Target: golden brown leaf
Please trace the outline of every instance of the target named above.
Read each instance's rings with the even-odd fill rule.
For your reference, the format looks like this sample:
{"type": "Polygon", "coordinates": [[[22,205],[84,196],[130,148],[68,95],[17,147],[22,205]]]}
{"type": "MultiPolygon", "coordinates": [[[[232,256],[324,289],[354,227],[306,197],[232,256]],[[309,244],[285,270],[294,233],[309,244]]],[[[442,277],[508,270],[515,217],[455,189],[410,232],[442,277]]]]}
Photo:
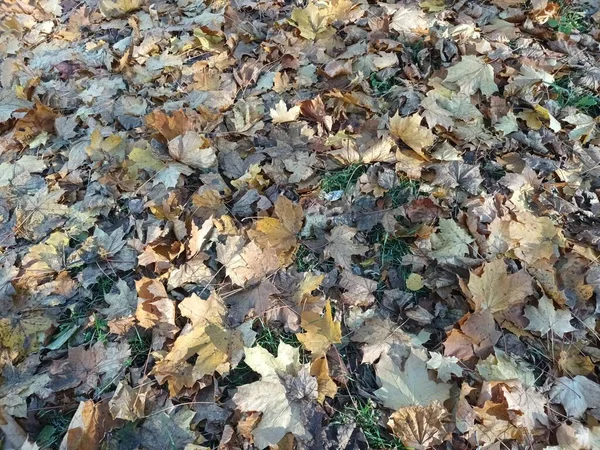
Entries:
{"type": "Polygon", "coordinates": [[[446,439],[447,431],[445,430],[448,414],[446,410],[440,402],[436,401],[427,406],[412,406],[400,408],[389,417],[388,426],[394,435],[400,439],[404,445],[417,449],[422,450],[441,444],[446,439]]]}

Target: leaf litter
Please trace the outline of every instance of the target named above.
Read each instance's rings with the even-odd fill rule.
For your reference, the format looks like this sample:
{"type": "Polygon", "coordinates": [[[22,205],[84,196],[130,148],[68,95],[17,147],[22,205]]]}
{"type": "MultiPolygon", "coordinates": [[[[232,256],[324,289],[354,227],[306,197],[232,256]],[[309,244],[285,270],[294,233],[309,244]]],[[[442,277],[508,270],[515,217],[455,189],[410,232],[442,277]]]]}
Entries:
{"type": "Polygon", "coordinates": [[[599,2],[532,0],[366,2],[353,0],[255,1],[36,0],[9,0],[0,4],[0,193],[0,446],[11,449],[234,449],[501,448],[592,449],[600,447],[599,318],[600,310],[600,140],[597,118],[600,113],[599,2]]]}

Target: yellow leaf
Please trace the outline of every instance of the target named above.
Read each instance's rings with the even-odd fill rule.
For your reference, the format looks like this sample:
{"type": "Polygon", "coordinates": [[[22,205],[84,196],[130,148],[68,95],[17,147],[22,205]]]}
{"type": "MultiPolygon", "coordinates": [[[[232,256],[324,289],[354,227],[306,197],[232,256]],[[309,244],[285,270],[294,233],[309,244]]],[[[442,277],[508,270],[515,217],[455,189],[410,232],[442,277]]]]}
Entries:
{"type": "Polygon", "coordinates": [[[472,273],[468,284],[468,288],[472,296],[472,301],[476,311],[487,310],[493,313],[500,312],[512,306],[523,302],[527,296],[533,294],[532,281],[529,275],[523,270],[517,272],[513,274],[508,274],[506,265],[502,259],[497,259],[484,265],[484,271],[482,275],[478,276],[472,273]]]}
{"type": "Polygon", "coordinates": [[[329,369],[326,356],[321,358],[317,359],[311,364],[310,375],[316,377],[318,386],[318,401],[323,404],[325,397],[334,398],[337,392],[337,386],[329,374],[329,369]]]}
{"type": "Polygon", "coordinates": [[[131,151],[128,156],[128,158],[133,164],[127,168],[131,176],[135,177],[140,169],[152,174],[161,170],[166,167],[164,163],[155,157],[151,149],[135,147],[131,151]]]}
{"type": "Polygon", "coordinates": [[[254,230],[250,230],[248,234],[261,248],[275,250],[278,254],[283,265],[289,264],[297,243],[296,235],[301,229],[303,221],[303,212],[301,206],[292,202],[284,196],[279,196],[275,203],[275,213],[278,217],[264,218],[260,218],[257,222],[254,230]]]}
{"type": "Polygon", "coordinates": [[[312,311],[306,311],[301,314],[301,325],[306,331],[306,333],[298,334],[298,340],[303,344],[305,348],[311,352],[313,360],[314,359],[324,356],[329,347],[333,344],[341,342],[341,323],[333,321],[331,306],[329,302],[326,303],[324,316],[312,311]]]}
{"type": "Polygon", "coordinates": [[[295,121],[299,117],[300,111],[300,106],[295,106],[289,109],[287,108],[286,104],[282,99],[275,107],[270,109],[270,114],[272,118],[273,124],[282,123],[295,121]]]}
{"type": "Polygon", "coordinates": [[[327,8],[320,8],[313,3],[309,3],[304,9],[295,8],[292,13],[291,16],[292,23],[300,30],[300,35],[307,39],[316,39],[320,35],[324,34],[328,29],[329,25],[327,8]]]}
{"type": "Polygon", "coordinates": [[[429,12],[437,12],[442,11],[446,9],[446,4],[445,0],[426,0],[419,3],[419,6],[425,10],[429,12]]]}
{"type": "Polygon", "coordinates": [[[422,117],[417,113],[407,117],[400,117],[397,112],[390,120],[390,132],[395,136],[399,138],[407,145],[421,156],[428,160],[429,158],[424,155],[423,150],[424,148],[429,147],[434,144],[434,135],[427,127],[421,126],[422,117]]]}
{"type": "Polygon", "coordinates": [[[140,8],[142,4],[142,0],[101,0],[98,6],[101,12],[104,16],[109,18],[118,17],[125,15],[130,12],[140,8]]]}
{"type": "Polygon", "coordinates": [[[413,291],[417,291],[424,287],[423,281],[421,275],[412,272],[406,280],[406,286],[409,290],[413,291]]]}

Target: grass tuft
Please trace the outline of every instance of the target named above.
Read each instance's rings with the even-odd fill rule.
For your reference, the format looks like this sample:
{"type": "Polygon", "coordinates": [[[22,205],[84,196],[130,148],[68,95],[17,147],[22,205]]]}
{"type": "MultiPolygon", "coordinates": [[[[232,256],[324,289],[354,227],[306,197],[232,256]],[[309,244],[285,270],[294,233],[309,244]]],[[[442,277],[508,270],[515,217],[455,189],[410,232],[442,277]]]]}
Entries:
{"type": "Polygon", "coordinates": [[[151,338],[149,334],[135,327],[133,337],[129,339],[129,343],[131,351],[131,357],[127,362],[129,366],[136,367],[140,367],[145,364],[151,347],[151,338]]]}
{"type": "Polygon", "coordinates": [[[570,34],[575,30],[584,32],[589,28],[588,20],[586,20],[586,14],[579,5],[569,0],[558,0],[559,8],[558,17],[548,20],[548,25],[552,28],[562,33],[570,34]]]}
{"type": "Polygon", "coordinates": [[[38,411],[37,418],[44,426],[36,438],[36,442],[40,449],[53,449],[58,448],[68,428],[75,411],[72,411],[67,413],[54,409],[38,411]]]}
{"type": "Polygon", "coordinates": [[[575,107],[585,114],[595,116],[600,114],[600,97],[587,89],[578,85],[572,77],[568,76],[559,79],[550,85],[556,96],[557,103],[563,108],[568,106],[575,107]]]}
{"type": "Polygon", "coordinates": [[[383,416],[376,406],[373,401],[369,400],[356,399],[351,405],[346,405],[343,410],[338,413],[337,423],[347,424],[348,423],[355,423],[363,432],[370,447],[376,449],[389,449],[402,450],[406,448],[402,442],[387,432],[382,425],[383,416]]]}
{"type": "Polygon", "coordinates": [[[346,190],[356,182],[362,174],[366,172],[367,167],[363,165],[352,165],[342,169],[329,172],[324,176],[321,182],[321,187],[324,192],[328,193],[341,190],[346,190]]]}
{"type": "Polygon", "coordinates": [[[412,180],[405,179],[400,179],[399,184],[391,189],[386,193],[386,197],[390,199],[392,208],[395,208],[404,205],[417,196],[419,189],[419,184],[412,180]]]}

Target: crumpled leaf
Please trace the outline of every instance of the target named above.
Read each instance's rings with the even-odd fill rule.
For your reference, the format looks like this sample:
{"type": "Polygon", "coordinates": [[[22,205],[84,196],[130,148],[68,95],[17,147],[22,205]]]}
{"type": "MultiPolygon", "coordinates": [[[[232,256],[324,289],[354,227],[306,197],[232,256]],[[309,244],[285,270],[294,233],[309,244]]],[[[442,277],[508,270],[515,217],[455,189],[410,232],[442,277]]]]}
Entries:
{"type": "Polygon", "coordinates": [[[214,166],[217,161],[216,154],[213,148],[209,147],[205,147],[205,140],[198,133],[191,131],[186,132],[186,133],[171,140],[168,145],[169,153],[175,160],[190,167],[197,169],[205,169],[214,166]]]}
{"type": "Polygon", "coordinates": [[[423,149],[434,144],[434,135],[428,128],[420,125],[422,121],[422,117],[417,113],[407,117],[400,117],[397,111],[394,116],[390,118],[390,133],[399,138],[414,151],[423,156],[423,149]]]}

